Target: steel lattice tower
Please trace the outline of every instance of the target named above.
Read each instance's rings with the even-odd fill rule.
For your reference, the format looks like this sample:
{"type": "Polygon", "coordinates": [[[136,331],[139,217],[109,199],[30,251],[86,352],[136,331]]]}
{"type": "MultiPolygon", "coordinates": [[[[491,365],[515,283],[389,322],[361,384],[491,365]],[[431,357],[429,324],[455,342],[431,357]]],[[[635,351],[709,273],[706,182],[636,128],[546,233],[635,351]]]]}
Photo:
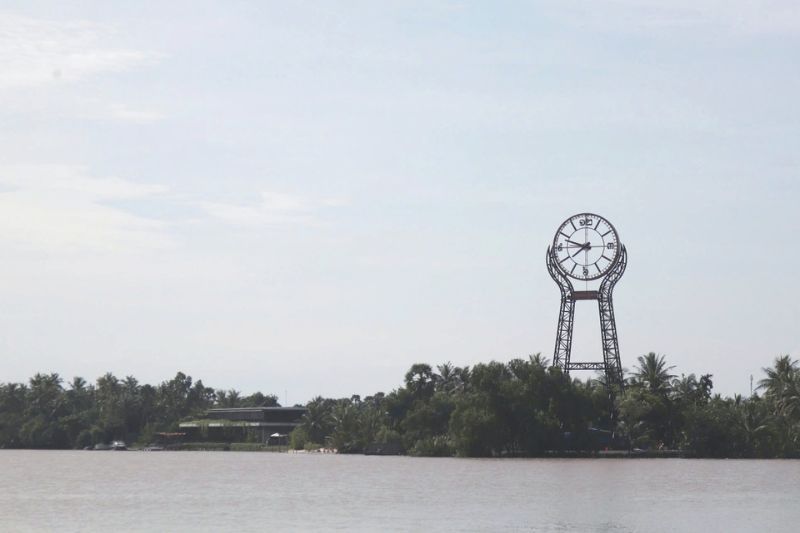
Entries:
{"type": "Polygon", "coordinates": [[[613,304],[613,289],[627,267],[627,253],[624,245],[621,245],[617,260],[605,275],[598,290],[576,291],[568,276],[557,265],[557,260],[551,248],[547,249],[546,262],[549,274],[559,287],[561,294],[561,301],[554,352],[553,363],[567,373],[571,370],[601,370],[605,373],[606,385],[612,395],[614,388],[622,389],[624,383],[613,304]],[[597,300],[601,330],[603,361],[577,362],[571,360],[571,351],[574,321],[575,303],[582,300],[597,300]]]}

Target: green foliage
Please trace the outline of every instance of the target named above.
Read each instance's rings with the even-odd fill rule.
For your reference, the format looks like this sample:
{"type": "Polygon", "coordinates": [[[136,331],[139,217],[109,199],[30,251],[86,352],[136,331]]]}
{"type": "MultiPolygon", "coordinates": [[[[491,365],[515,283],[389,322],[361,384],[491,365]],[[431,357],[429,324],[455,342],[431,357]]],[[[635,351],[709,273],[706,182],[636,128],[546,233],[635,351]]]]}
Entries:
{"type": "Polygon", "coordinates": [[[290,433],[289,438],[289,445],[291,449],[295,450],[299,450],[304,449],[304,446],[309,442],[308,437],[308,433],[304,427],[297,427],[290,433]]]}
{"type": "Polygon", "coordinates": [[[450,422],[450,433],[454,448],[459,456],[487,456],[492,455],[493,451],[500,447],[501,442],[498,421],[480,398],[472,395],[471,399],[465,398],[457,407],[450,422]]]}
{"type": "Polygon", "coordinates": [[[286,445],[269,445],[258,442],[233,442],[229,444],[229,451],[246,451],[269,452],[282,452],[287,450],[286,445]]]}
{"type": "Polygon", "coordinates": [[[621,424],[631,441],[633,447],[645,449],[661,447],[669,447],[673,439],[673,424],[672,401],[665,395],[654,393],[649,387],[631,386],[619,403],[619,415],[621,424]]]}
{"type": "Polygon", "coordinates": [[[382,449],[389,443],[413,455],[438,456],[533,456],[568,450],[589,452],[611,446],[648,449],[677,449],[696,456],[717,457],[755,457],[796,456],[800,447],[800,405],[798,365],[786,357],[777,360],[775,369],[765,369],[768,378],[761,385],[769,391],[764,399],[756,395],[749,399],[712,397],[713,383],[711,374],[675,377],[664,356],[650,353],[638,358],[638,364],[627,381],[625,394],[617,394],[614,406],[610,403],[608,393],[601,380],[582,381],[569,378],[539,355],[502,363],[494,361],[462,369],[447,363],[435,367],[415,363],[405,375],[403,387],[361,401],[358,397],[340,400],[317,398],[310,403],[304,431],[316,430],[315,436],[343,452],[382,449]]]}
{"type": "Polygon", "coordinates": [[[651,352],[643,356],[638,357],[638,367],[636,368],[630,381],[639,387],[647,389],[651,393],[665,395],[669,392],[670,386],[670,380],[676,376],[669,373],[674,367],[666,365],[665,356],[651,352]]]}
{"type": "Polygon", "coordinates": [[[454,395],[436,391],[428,401],[420,400],[415,401],[400,425],[404,436],[403,441],[407,449],[412,450],[417,442],[430,441],[436,437],[440,436],[442,431],[447,428],[451,415],[455,408],[455,400],[454,395]]]}
{"type": "MultiPolygon", "coordinates": [[[[210,407],[219,406],[214,389],[204,386],[201,380],[195,381],[179,371],[175,377],[156,386],[142,385],[132,376],[120,379],[110,373],[101,376],[93,386],[78,376],[66,385],[58,374],[37,374],[30,379],[28,384],[8,383],[0,384],[0,448],[81,448],[115,440],[144,444],[151,443],[156,432],[177,430],[179,422],[186,418],[199,416],[210,407]]],[[[246,405],[277,405],[277,396],[256,393],[241,400],[246,405]]]]}
{"type": "Polygon", "coordinates": [[[445,435],[439,435],[422,439],[415,442],[411,449],[408,450],[408,454],[412,456],[443,457],[449,457],[453,456],[455,450],[452,442],[449,436],[445,435]]]}
{"type": "MultiPolygon", "coordinates": [[[[407,453],[411,455],[487,457],[531,456],[570,451],[591,452],[609,446],[649,449],[677,449],[701,457],[800,457],[800,364],[788,356],[778,357],[758,385],[762,396],[723,398],[714,394],[711,374],[674,376],[664,356],[651,353],[641,356],[613,406],[601,379],[582,381],[568,377],[538,354],[504,363],[495,361],[462,368],[448,362],[441,365],[413,364],[404,377],[403,385],[390,393],[337,399],[317,397],[310,401],[300,424],[290,435],[289,447],[296,449],[336,448],[340,453],[407,453]]],[[[27,384],[0,383],[0,448],[60,448],[83,447],[118,439],[145,444],[159,431],[174,431],[179,421],[197,417],[211,406],[275,406],[277,397],[258,393],[243,397],[237,390],[215,390],[179,372],[175,377],[156,386],[141,385],[131,375],[121,380],[110,373],[100,377],[93,385],[78,377],[65,385],[59,374],[35,374],[27,384]]],[[[228,449],[228,444],[200,443],[183,449],[228,449]]],[[[234,446],[238,449],[263,449],[252,434],[249,442],[234,446]]],[[[201,433],[210,420],[199,419],[201,433]]],[[[240,427],[234,422],[230,429],[240,434],[240,427]]]]}

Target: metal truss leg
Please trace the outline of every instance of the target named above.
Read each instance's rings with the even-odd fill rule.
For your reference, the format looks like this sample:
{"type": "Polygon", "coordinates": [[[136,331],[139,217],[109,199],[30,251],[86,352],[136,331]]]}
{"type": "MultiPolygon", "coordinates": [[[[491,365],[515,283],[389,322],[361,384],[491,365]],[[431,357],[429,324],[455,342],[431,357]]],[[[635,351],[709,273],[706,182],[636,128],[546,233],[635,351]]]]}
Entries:
{"type": "Polygon", "coordinates": [[[559,270],[549,247],[546,256],[546,262],[548,270],[552,278],[559,287],[561,294],[561,303],[558,321],[553,360],[553,365],[562,368],[567,374],[569,369],[574,319],[575,301],[572,296],[573,292],[573,287],[569,279],[559,270]]]}
{"type": "Polygon", "coordinates": [[[603,356],[607,383],[611,392],[615,387],[621,391],[624,384],[624,379],[621,364],[618,339],[616,327],[613,303],[613,289],[627,267],[627,250],[622,246],[619,260],[603,281],[598,292],[598,304],[600,319],[603,356]]]}

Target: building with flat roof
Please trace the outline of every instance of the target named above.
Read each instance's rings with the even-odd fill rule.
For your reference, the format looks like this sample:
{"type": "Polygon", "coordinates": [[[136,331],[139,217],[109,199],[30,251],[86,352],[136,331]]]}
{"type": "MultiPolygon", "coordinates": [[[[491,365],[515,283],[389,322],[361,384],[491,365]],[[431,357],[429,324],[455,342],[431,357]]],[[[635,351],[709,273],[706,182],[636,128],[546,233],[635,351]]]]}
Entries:
{"type": "Polygon", "coordinates": [[[185,440],[191,442],[205,441],[212,442],[257,442],[268,443],[275,435],[286,436],[301,423],[302,417],[307,410],[303,407],[248,407],[244,408],[215,408],[207,410],[203,417],[198,419],[179,423],[180,430],[186,433],[185,440]]]}

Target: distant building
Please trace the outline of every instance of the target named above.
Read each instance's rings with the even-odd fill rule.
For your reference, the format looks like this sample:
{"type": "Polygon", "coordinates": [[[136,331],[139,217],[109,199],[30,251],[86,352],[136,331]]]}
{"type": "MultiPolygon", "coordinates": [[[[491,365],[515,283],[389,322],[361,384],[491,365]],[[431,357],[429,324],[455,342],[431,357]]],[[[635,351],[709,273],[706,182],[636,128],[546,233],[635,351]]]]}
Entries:
{"type": "Polygon", "coordinates": [[[284,436],[288,434],[301,423],[301,419],[307,410],[303,407],[248,407],[246,408],[219,408],[209,409],[201,419],[183,422],[179,424],[181,431],[186,433],[185,441],[230,442],[270,442],[270,437],[276,434],[284,436]]]}

